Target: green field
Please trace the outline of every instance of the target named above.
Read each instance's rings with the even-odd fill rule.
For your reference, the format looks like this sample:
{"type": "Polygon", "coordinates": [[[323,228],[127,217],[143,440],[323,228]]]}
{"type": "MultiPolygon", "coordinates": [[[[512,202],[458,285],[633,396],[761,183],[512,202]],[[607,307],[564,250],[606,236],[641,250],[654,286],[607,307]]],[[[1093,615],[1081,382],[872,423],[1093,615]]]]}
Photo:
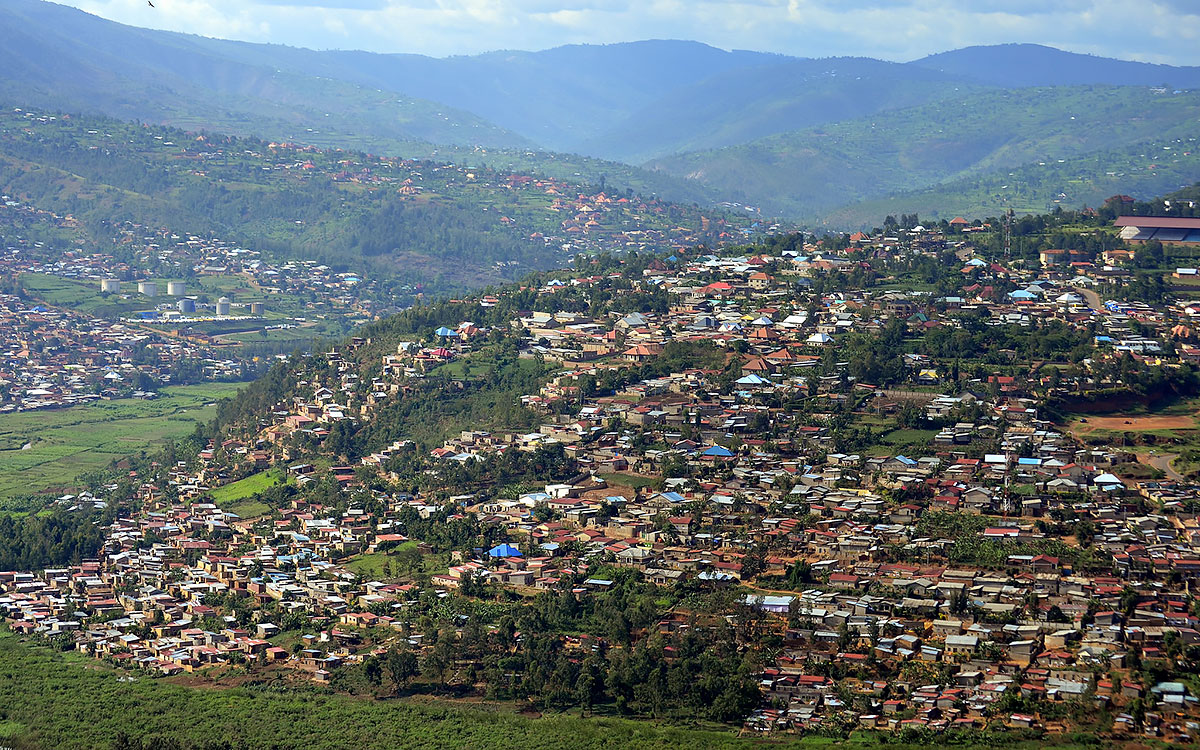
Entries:
{"type": "MultiPolygon", "coordinates": [[[[32,295],[49,304],[71,308],[82,312],[101,316],[124,315],[137,310],[145,310],[164,302],[175,302],[177,298],[165,295],[169,279],[153,279],[161,291],[157,297],[147,297],[137,292],[137,282],[123,282],[121,294],[101,293],[98,283],[78,281],[40,273],[25,273],[20,276],[21,285],[32,295]]],[[[271,297],[251,286],[247,279],[241,276],[217,275],[186,279],[188,296],[205,296],[214,301],[221,296],[230,296],[237,306],[253,301],[264,301],[276,307],[281,306],[295,307],[294,301],[286,297],[271,297]]],[[[268,309],[267,318],[284,318],[277,310],[268,309]]]]}
{"type": "Polygon", "coordinates": [[[103,468],[112,461],[140,450],[150,448],[191,433],[197,424],[209,421],[215,414],[215,407],[205,405],[235,394],[240,384],[213,383],[200,385],[167,387],[153,400],[129,399],[97,402],[67,409],[17,413],[0,415],[0,498],[35,492],[69,490],[72,482],[79,474],[103,468]]]}
{"type": "Polygon", "coordinates": [[[614,485],[627,487],[633,490],[653,486],[658,482],[658,478],[654,477],[647,477],[624,473],[607,473],[596,475],[600,478],[605,480],[610,486],[614,485]]]}
{"type": "Polygon", "coordinates": [[[244,499],[280,483],[285,480],[282,471],[276,469],[272,469],[249,476],[243,479],[212,490],[211,495],[216,504],[223,507],[244,499]]]}
{"type": "Polygon", "coordinates": [[[218,506],[243,518],[251,518],[263,515],[271,509],[266,503],[251,499],[255,494],[286,481],[284,473],[278,469],[272,469],[249,476],[243,479],[212,490],[210,494],[213,500],[218,506]]]}
{"type": "Polygon", "coordinates": [[[20,276],[20,283],[29,294],[51,305],[73,309],[86,314],[107,318],[121,317],[139,310],[149,309],[153,303],[148,299],[136,293],[136,285],[127,283],[123,286],[135,290],[129,300],[125,300],[119,295],[101,293],[97,285],[91,285],[44,274],[25,273],[20,276]]]}
{"type": "Polygon", "coordinates": [[[881,441],[886,444],[903,446],[910,445],[920,445],[927,444],[937,434],[938,430],[904,429],[897,429],[889,432],[882,436],[881,441]]]}

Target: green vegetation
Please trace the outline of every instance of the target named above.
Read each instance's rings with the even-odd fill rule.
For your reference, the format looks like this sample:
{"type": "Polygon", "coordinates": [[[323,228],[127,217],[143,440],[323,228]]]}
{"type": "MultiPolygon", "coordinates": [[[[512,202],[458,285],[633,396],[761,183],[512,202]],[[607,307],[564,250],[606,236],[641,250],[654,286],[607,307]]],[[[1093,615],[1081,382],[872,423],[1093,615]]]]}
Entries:
{"type": "Polygon", "coordinates": [[[131,682],[117,681],[124,673],[79,663],[85,658],[25,644],[8,632],[0,633],[0,671],[8,677],[0,682],[0,699],[11,740],[17,748],[73,749],[129,748],[128,741],[162,743],[175,739],[179,748],[279,748],[317,750],[366,747],[415,748],[572,748],[662,748],[695,747],[728,748],[750,746],[727,730],[696,730],[611,718],[582,718],[563,715],[534,720],[505,711],[472,710],[445,704],[434,706],[395,701],[378,702],[351,698],[318,689],[293,686],[284,691],[270,683],[225,690],[192,689],[140,676],[131,682]],[[80,706],[86,706],[87,720],[80,720],[80,706]]]}
{"type": "Polygon", "coordinates": [[[833,226],[868,227],[881,215],[911,213],[934,220],[948,220],[956,216],[979,217],[1000,216],[1010,207],[1017,215],[1049,212],[1056,206],[1099,206],[1113,194],[1155,195],[1192,181],[1200,171],[1200,154],[1188,138],[1156,139],[1137,144],[1115,147],[1076,157],[1028,163],[1015,168],[952,180],[927,189],[901,192],[891,196],[858,202],[829,213],[824,219],[833,226]]]}
{"type": "Polygon", "coordinates": [[[881,441],[889,445],[896,446],[922,446],[927,445],[932,438],[937,434],[937,430],[905,429],[897,429],[889,432],[882,436],[881,441]]]}
{"type": "Polygon", "coordinates": [[[289,482],[282,469],[271,469],[219,487],[211,491],[211,498],[218,506],[244,519],[257,517],[268,513],[272,506],[261,496],[265,491],[289,482]]]}
{"type": "Polygon", "coordinates": [[[166,387],[154,400],[129,399],[114,401],[103,401],[61,410],[12,413],[0,415],[0,498],[67,488],[82,474],[95,471],[129,454],[157,447],[191,433],[198,424],[205,424],[216,415],[216,408],[207,404],[237,394],[239,384],[212,383],[203,385],[166,387]]]}
{"type": "Polygon", "coordinates": [[[221,507],[226,507],[285,481],[283,471],[278,469],[271,469],[250,476],[238,481],[222,486],[211,491],[211,497],[216,504],[221,507]]]}
{"type": "Polygon", "coordinates": [[[102,511],[87,509],[71,511],[60,508],[35,514],[0,514],[0,570],[39,570],[48,567],[66,564],[77,565],[85,559],[93,559],[105,540],[104,525],[111,523],[116,514],[110,506],[102,511]]]}

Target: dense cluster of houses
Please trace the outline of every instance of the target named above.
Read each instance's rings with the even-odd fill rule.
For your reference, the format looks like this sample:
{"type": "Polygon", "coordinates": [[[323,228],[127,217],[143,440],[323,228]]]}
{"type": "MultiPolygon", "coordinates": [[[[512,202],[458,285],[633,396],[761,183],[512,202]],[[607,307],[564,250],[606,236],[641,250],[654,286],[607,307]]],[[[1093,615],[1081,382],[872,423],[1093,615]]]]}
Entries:
{"type": "MultiPolygon", "coordinates": [[[[1197,695],[1174,671],[1200,647],[1189,588],[1200,573],[1200,492],[1189,482],[1149,478],[1126,448],[1085,444],[1039,414],[1049,381],[996,376],[949,378],[950,363],[915,354],[905,355],[906,382],[885,387],[847,382],[846,367],[820,368],[841,337],[898,319],[915,331],[933,324],[953,326],[965,307],[1016,323],[1049,317],[1096,331],[1097,361],[1134,318],[1160,351],[1128,349],[1132,356],[1160,361],[1186,307],[1168,311],[1116,304],[1092,305],[1066,281],[974,264],[965,249],[963,297],[941,298],[897,292],[826,293],[804,308],[788,304],[811,268],[837,272],[860,263],[814,247],[782,257],[706,257],[650,267],[637,283],[665,287],[673,304],[667,313],[584,314],[524,311],[512,323],[525,339],[525,355],[559,359],[561,374],[522,400],[545,415],[540,429],[525,433],[466,430],[429,454],[433,465],[556,446],[575,464],[577,476],[520,494],[478,496],[468,487],[448,502],[511,541],[489,550],[462,551],[426,584],[443,593],[481,583],[524,590],[557,590],[599,564],[631,568],[658,586],[737,587],[749,634],[778,636],[777,656],[759,675],[764,704],[746,723],[754,731],[798,731],[846,720],[870,728],[1070,727],[1056,704],[1112,711],[1119,731],[1176,739],[1196,736],[1197,695]],[[630,383],[603,397],[588,391],[588,377],[654,360],[673,340],[717,340],[736,367],[684,370],[630,383]],[[834,417],[849,408],[858,425],[892,425],[900,412],[913,409],[939,426],[907,456],[878,444],[859,452],[839,450],[845,428],[834,417]],[[983,291],[1002,280],[1035,296],[1029,300],[983,291]],[[802,413],[781,406],[801,399],[813,406],[802,413]]],[[[245,518],[205,501],[209,489],[232,476],[276,466],[303,486],[328,475],[345,487],[360,486],[364,471],[388,475],[389,460],[412,445],[403,439],[351,466],[320,467],[298,462],[289,453],[297,437],[320,443],[338,420],[362,420],[434,369],[471,354],[490,332],[467,321],[386,354],[377,377],[366,383],[347,356],[362,340],[326,354],[340,383],[314,382],[276,410],[261,434],[213,446],[170,474],[174,493],[144,484],[142,514],[115,523],[102,561],[39,573],[0,573],[0,607],[15,630],[70,639],[82,650],[168,674],[228,662],[283,665],[325,682],[337,665],[361,659],[363,629],[400,629],[398,613],[420,592],[418,584],[398,582],[387,551],[409,541],[398,519],[407,512],[428,518],[442,504],[402,492],[380,495],[374,512],[354,505],[341,514],[299,495],[275,516],[245,518]],[[303,613],[309,632],[288,650],[273,642],[289,613],[303,613]],[[241,623],[216,604],[229,594],[248,598],[256,615],[241,623]],[[354,560],[381,559],[364,577],[354,560]]],[[[598,283],[600,276],[549,281],[541,290],[548,311],[563,288],[598,283]]],[[[663,634],[679,633],[694,614],[679,608],[656,625],[663,634]]],[[[604,591],[613,581],[587,576],[577,591],[604,591]]],[[[925,252],[933,241],[916,232],[903,252],[925,252]]],[[[1085,371],[1071,387],[1104,385],[1085,371]]]]}
{"type": "Polygon", "coordinates": [[[132,395],[152,398],[150,382],[170,385],[175,369],[184,361],[200,364],[201,374],[210,379],[237,379],[241,370],[241,362],[200,351],[193,346],[132,325],[101,319],[67,310],[34,303],[20,296],[0,293],[0,413],[36,409],[69,407],[98,399],[132,395]]]}
{"type": "MultiPolygon", "coordinates": [[[[778,644],[758,677],[763,704],[745,723],[750,732],[802,731],[831,724],[898,730],[1001,726],[1068,731],[1071,711],[1101,709],[1115,715],[1114,731],[1181,741],[1197,736],[1200,698],[1181,666],[1200,657],[1200,633],[1190,588],[1200,574],[1200,491],[1176,472],[1150,472],[1127,447],[1088,443],[1045,417],[1046,398],[1120,386],[1119,361],[1174,367],[1200,358],[1192,329],[1200,304],[1155,305],[1102,300],[1094,290],[1127,279],[1126,256],[1047,250],[1037,266],[980,256],[967,223],[850,236],[848,246],[820,242],[776,253],[712,254],[693,247],[701,236],[732,242],[742,231],[706,218],[699,230],[673,229],[669,206],[628,196],[582,195],[561,182],[386,159],[363,162],[288,144],[270,144],[260,158],[266,169],[313,173],[415,196],[481,181],[541,196],[556,226],[536,238],[581,250],[647,247],[675,253],[629,274],[558,273],[537,289],[538,304],[494,330],[467,320],[400,344],[364,372],[351,355],[369,342],[357,338],[322,354],[330,379],[303,381],[248,435],[230,435],[136,490],[139,512],[112,524],[100,559],[61,569],[0,572],[0,613],[14,631],[55,640],[101,658],[167,675],[227,664],[290,670],[319,683],[397,637],[421,653],[422,637],[403,626],[403,611],[421,595],[490,590],[604,592],[615,583],[589,571],[626,567],[661,588],[735,589],[737,638],[778,644]],[[349,465],[310,457],[347,420],[366,423],[432,373],[466,362],[438,387],[466,389],[472,358],[492,335],[521,337],[521,356],[561,364],[557,374],[520,401],[541,416],[538,428],[522,432],[465,429],[422,457],[431,473],[510,452],[561,451],[575,473],[542,487],[434,498],[369,481],[395,479],[393,458],[416,448],[405,436],[349,465]],[[1008,350],[995,354],[1009,369],[906,350],[890,383],[872,382],[838,352],[853,337],[897,329],[911,337],[964,328],[966,318],[1027,329],[1054,321],[1087,337],[1091,355],[1069,368],[1041,368],[1008,350]],[[457,551],[420,584],[393,550],[432,551],[401,520],[444,512],[473,517],[501,544],[457,551]],[[563,310],[556,297],[618,280],[667,297],[665,308],[595,313],[563,310]],[[855,284],[850,280],[896,273],[902,260],[949,257],[962,281],[952,295],[913,290],[907,283],[855,284]],[[213,504],[213,488],[269,470],[302,488],[282,506],[213,504]],[[720,363],[624,379],[612,377],[658,360],[680,341],[714,342],[720,363]],[[327,481],[357,491],[346,507],[320,502],[316,490],[327,481]],[[660,213],[663,219],[632,230],[622,217],[660,213]]],[[[140,329],[0,296],[0,367],[7,409],[76,403],[189,353],[140,329]],[[130,360],[148,346],[157,359],[130,360]]],[[[361,276],[312,262],[279,263],[220,240],[124,226],[124,239],[140,248],[139,267],[242,276],[264,294],[296,294],[370,315],[382,310],[361,276]]],[[[5,268],[86,280],[134,270],[87,252],[46,255],[29,243],[4,256],[5,268]]],[[[706,617],[680,604],[650,629],[671,637],[706,617]]],[[[223,155],[200,139],[185,151],[197,168],[223,155]]],[[[462,301],[464,311],[500,302],[487,296],[462,301]]]]}

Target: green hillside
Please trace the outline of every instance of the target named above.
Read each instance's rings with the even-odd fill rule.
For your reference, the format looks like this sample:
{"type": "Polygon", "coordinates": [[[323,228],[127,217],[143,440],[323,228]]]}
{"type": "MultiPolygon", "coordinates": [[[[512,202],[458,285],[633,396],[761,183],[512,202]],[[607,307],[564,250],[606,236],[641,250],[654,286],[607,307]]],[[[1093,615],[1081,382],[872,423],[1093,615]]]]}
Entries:
{"type": "MultiPolygon", "coordinates": [[[[762,139],[745,145],[666,158],[649,163],[649,167],[692,179],[730,198],[761,205],[766,211],[815,219],[843,205],[926,188],[957,179],[1044,161],[1049,163],[1139,143],[1146,140],[1193,136],[1200,109],[1200,93],[1155,93],[1149,88],[1083,86],[989,91],[826,126],[810,128],[762,139]]],[[[1112,170],[1099,162],[1100,174],[1112,170]]]]}
{"type": "Polygon", "coordinates": [[[34,113],[11,108],[0,112],[0,182],[8,193],[82,222],[96,242],[103,242],[109,226],[124,221],[191,232],[210,232],[283,258],[308,258],[342,269],[351,265],[413,290],[448,292],[500,282],[536,269],[557,266],[576,252],[602,249],[682,246],[727,241],[720,236],[729,227],[719,211],[704,209],[712,229],[701,231],[701,209],[636,197],[631,188],[615,180],[604,187],[621,199],[599,197],[600,185],[582,186],[579,179],[546,181],[506,171],[274,144],[257,140],[145,127],[105,118],[34,113]],[[586,229],[563,226],[574,221],[576,207],[594,214],[586,229]]]}
{"type": "Polygon", "coordinates": [[[1069,159],[1027,164],[1020,167],[955,180],[930,188],[857,203],[833,210],[823,218],[826,226],[859,228],[878,225],[881,216],[914,213],[927,220],[950,219],[957,215],[972,217],[999,216],[1010,208],[1018,214],[1044,213],[1059,205],[1065,208],[1096,207],[1113,194],[1127,194],[1142,199],[1164,194],[1194,182],[1200,174],[1200,154],[1197,150],[1197,138],[1148,141],[1116,149],[1109,149],[1069,159]]]}

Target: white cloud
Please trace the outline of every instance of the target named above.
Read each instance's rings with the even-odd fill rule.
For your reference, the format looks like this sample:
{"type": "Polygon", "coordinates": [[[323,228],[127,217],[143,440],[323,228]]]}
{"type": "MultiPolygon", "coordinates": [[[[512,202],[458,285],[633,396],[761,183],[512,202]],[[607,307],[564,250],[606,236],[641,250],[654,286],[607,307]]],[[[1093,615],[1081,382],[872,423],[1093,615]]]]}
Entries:
{"type": "Polygon", "coordinates": [[[274,42],[321,49],[334,48],[441,55],[476,53],[496,49],[541,49],[568,43],[607,43],[652,38],[694,39],[725,48],[753,49],[802,56],[861,55],[901,61],[967,45],[1030,42],[1107,56],[1184,65],[1200,65],[1200,17],[1190,0],[1059,0],[1053,4],[1038,0],[869,0],[852,3],[829,0],[464,0],[156,0],[154,9],[143,0],[58,0],[96,14],[128,24],[259,42],[274,42]]]}

